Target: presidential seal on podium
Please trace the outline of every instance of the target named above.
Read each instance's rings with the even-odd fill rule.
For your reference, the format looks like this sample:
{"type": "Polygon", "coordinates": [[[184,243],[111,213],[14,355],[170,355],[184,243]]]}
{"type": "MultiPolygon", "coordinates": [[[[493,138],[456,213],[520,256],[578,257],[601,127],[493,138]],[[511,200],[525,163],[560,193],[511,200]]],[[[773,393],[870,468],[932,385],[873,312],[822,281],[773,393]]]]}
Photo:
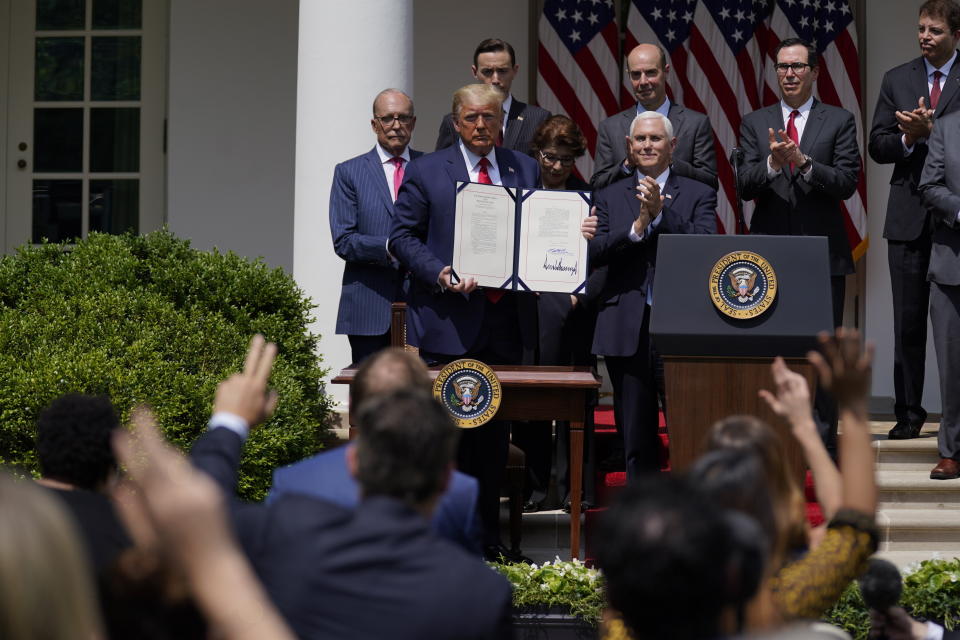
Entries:
{"type": "Polygon", "coordinates": [[[501,384],[493,370],[485,364],[477,360],[469,359],[461,359],[447,364],[439,373],[433,386],[433,395],[445,407],[452,417],[456,425],[462,428],[472,428],[480,426],[491,420],[499,409],[502,397],[501,384]]]}
{"type": "Polygon", "coordinates": [[[714,305],[723,314],[734,319],[750,319],[761,315],[769,309],[774,301],[777,293],[777,276],[771,264],[758,254],[748,251],[737,251],[726,254],[717,261],[711,271],[709,279],[709,294],[714,305]]]}

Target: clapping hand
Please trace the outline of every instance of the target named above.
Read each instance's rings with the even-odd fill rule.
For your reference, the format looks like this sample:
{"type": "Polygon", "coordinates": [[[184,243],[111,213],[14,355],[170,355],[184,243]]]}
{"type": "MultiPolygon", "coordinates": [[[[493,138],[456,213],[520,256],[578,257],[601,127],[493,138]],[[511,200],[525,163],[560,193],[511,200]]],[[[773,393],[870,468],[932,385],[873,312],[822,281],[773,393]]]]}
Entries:
{"type": "Polygon", "coordinates": [[[928,137],[932,131],[934,110],[926,108],[925,97],[920,97],[918,101],[918,107],[910,111],[898,111],[894,114],[898,122],[898,127],[901,132],[905,134],[905,141],[907,146],[912,146],[918,139],[928,137]]]}

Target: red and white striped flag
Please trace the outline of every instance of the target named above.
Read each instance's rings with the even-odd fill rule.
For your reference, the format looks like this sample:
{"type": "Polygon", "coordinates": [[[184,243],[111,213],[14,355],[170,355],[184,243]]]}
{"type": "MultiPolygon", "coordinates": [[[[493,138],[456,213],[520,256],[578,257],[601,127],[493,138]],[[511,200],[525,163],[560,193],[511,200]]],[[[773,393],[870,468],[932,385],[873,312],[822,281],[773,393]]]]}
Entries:
{"type": "Polygon", "coordinates": [[[576,167],[580,175],[588,181],[592,173],[599,121],[619,111],[619,36],[613,0],[546,0],[539,25],[538,74],[537,100],[539,105],[555,114],[565,114],[577,123],[587,139],[589,153],[577,160],[576,167]]]}
{"type": "MultiPolygon", "coordinates": [[[[714,131],[720,183],[718,198],[718,222],[723,232],[735,233],[735,185],[729,153],[736,146],[742,115],[778,101],[779,91],[774,66],[773,50],[781,39],[800,37],[814,44],[821,56],[819,80],[815,90],[819,100],[848,109],[855,115],[862,152],[863,135],[858,53],[852,16],[847,0],[632,0],[626,25],[625,54],[640,42],[659,43],[667,51],[671,70],[668,76],[668,95],[675,101],[708,115],[714,131]]],[[[844,203],[848,236],[855,258],[859,258],[867,247],[866,228],[865,183],[861,178],[857,193],[844,203]]],[[[620,97],[624,108],[634,103],[628,77],[624,74],[620,97]]],[[[752,203],[744,203],[745,214],[748,221],[752,212],[752,203]]]]}

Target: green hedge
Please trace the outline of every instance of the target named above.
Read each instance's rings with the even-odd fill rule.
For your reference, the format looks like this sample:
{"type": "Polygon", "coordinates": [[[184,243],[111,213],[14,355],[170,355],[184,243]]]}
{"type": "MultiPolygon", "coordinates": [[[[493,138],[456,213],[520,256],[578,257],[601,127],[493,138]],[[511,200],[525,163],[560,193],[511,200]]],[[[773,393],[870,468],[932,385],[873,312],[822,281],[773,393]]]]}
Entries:
{"type": "MultiPolygon", "coordinates": [[[[900,603],[912,616],[942,623],[949,631],[960,627],[960,558],[948,559],[935,559],[922,561],[917,567],[904,572],[903,581],[903,590],[900,603]]],[[[870,626],[868,613],[857,584],[853,582],[846,590],[838,603],[825,615],[825,620],[844,629],[856,640],[866,639],[870,626]]]]}
{"type": "Polygon", "coordinates": [[[275,415],[248,440],[241,467],[240,494],[247,499],[261,499],[269,487],[271,469],[318,451],[328,433],[330,400],[322,391],[320,358],[316,355],[317,337],[306,331],[312,304],[283,271],[227,253],[197,251],[165,230],[143,236],[95,234],[70,248],[62,245],[26,246],[15,255],[0,257],[0,464],[37,471],[34,443],[36,419],[40,410],[55,397],[68,391],[109,395],[125,419],[134,404],[144,402],[152,405],[169,440],[185,448],[204,430],[216,386],[223,378],[240,369],[250,336],[258,331],[279,345],[279,354],[271,381],[281,399],[275,415]]]}

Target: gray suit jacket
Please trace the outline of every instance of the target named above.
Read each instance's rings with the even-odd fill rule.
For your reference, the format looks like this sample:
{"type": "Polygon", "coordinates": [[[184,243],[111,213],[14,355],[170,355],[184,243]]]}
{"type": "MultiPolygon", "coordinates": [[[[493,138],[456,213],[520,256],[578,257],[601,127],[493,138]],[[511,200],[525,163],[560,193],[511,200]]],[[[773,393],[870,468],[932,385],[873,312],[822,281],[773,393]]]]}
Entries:
{"type": "MultiPolygon", "coordinates": [[[[718,184],[713,132],[707,116],[672,102],[667,116],[674,127],[674,134],[677,139],[677,146],[673,154],[672,172],[679,176],[695,179],[717,190],[718,184]]],[[[630,126],[636,115],[636,107],[633,106],[601,122],[598,133],[594,172],[590,182],[595,191],[626,177],[621,168],[626,156],[625,140],[629,133],[630,126]]]]}
{"type": "Polygon", "coordinates": [[[849,111],[814,100],[799,146],[813,161],[812,174],[809,180],[787,168],[771,179],[767,172],[767,159],[770,154],[768,128],[777,131],[785,128],[780,102],[750,113],[742,119],[740,143],[744,151],[743,169],[739,173],[743,200],[756,200],[756,207],[751,222],[751,233],[774,235],[823,236],[828,238],[831,276],[843,275],[855,271],[851,249],[846,233],[841,202],[855,193],[858,184],[860,160],[854,116],[849,111]]]}
{"type": "MultiPolygon", "coordinates": [[[[537,106],[527,104],[518,100],[514,96],[508,116],[507,124],[502,147],[531,156],[531,144],[534,134],[544,120],[552,116],[549,112],[537,106]]],[[[437,151],[455,144],[459,137],[453,125],[452,114],[447,113],[442,120],[436,145],[437,151]]]]}
{"type": "Polygon", "coordinates": [[[933,220],[933,243],[928,275],[928,280],[945,285],[960,285],[960,225],[957,220],[957,215],[960,210],[960,112],[955,112],[936,121],[929,142],[929,150],[919,184],[923,203],[928,207],[933,220]]]}
{"type": "MultiPolygon", "coordinates": [[[[911,110],[917,107],[918,98],[925,97],[926,105],[930,105],[926,66],[921,56],[888,71],[884,75],[870,133],[868,151],[874,161],[881,164],[894,163],[894,170],[890,182],[890,188],[883,234],[885,238],[897,241],[912,241],[919,237],[928,227],[929,216],[922,206],[918,185],[928,150],[928,141],[918,140],[909,156],[904,156],[902,137],[895,115],[897,110],[911,110]]],[[[941,95],[933,117],[939,118],[960,108],[960,64],[954,64],[948,77],[943,81],[941,95]]]]}

